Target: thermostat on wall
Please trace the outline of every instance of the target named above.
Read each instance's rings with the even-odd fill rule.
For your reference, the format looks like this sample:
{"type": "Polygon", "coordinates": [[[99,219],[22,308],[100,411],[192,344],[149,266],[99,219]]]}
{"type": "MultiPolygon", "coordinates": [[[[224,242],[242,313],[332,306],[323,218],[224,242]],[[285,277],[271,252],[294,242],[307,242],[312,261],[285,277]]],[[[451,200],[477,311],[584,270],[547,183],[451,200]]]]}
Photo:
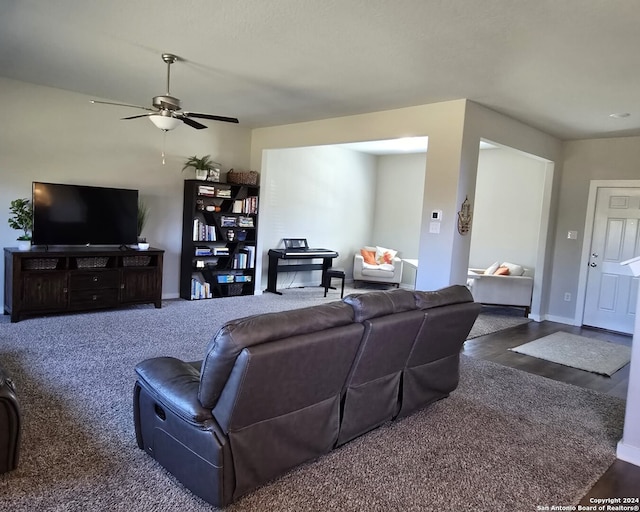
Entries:
{"type": "Polygon", "coordinates": [[[442,210],[433,210],[431,214],[431,220],[435,220],[439,221],[442,220],[442,210]]]}

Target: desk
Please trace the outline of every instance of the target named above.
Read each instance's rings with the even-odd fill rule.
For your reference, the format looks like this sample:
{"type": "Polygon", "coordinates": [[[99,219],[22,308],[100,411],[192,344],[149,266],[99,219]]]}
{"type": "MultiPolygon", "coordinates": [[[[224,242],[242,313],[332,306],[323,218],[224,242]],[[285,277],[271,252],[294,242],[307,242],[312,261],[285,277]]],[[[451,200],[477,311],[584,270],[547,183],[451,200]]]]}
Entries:
{"type": "Polygon", "coordinates": [[[268,252],[268,285],[265,291],[277,294],[282,294],[277,289],[277,274],[281,272],[291,272],[321,270],[322,276],[320,286],[324,285],[325,273],[327,269],[331,268],[333,259],[338,257],[338,252],[327,249],[308,249],[302,250],[280,249],[270,249],[268,252]],[[293,260],[302,259],[310,260],[315,259],[322,259],[322,263],[295,263],[282,265],[278,264],[280,259],[285,260],[289,259],[293,260]]]}

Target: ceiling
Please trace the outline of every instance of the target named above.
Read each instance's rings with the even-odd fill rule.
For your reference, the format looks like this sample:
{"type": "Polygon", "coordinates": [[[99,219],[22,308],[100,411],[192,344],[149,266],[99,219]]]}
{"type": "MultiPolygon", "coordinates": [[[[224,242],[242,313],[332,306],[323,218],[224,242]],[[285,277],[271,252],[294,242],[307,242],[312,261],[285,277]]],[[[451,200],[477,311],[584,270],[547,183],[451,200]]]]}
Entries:
{"type": "MultiPolygon", "coordinates": [[[[563,139],[640,135],[640,67],[637,56],[640,45],[640,8],[636,0],[482,0],[251,0],[0,0],[0,76],[86,94],[101,99],[150,107],[152,96],[165,94],[166,68],[160,54],[167,51],[184,59],[171,67],[171,93],[181,99],[184,110],[238,117],[242,125],[255,128],[467,98],[563,139]],[[615,119],[608,114],[629,112],[631,116],[615,119]]],[[[129,116],[140,111],[96,104],[96,115],[129,116]]]]}

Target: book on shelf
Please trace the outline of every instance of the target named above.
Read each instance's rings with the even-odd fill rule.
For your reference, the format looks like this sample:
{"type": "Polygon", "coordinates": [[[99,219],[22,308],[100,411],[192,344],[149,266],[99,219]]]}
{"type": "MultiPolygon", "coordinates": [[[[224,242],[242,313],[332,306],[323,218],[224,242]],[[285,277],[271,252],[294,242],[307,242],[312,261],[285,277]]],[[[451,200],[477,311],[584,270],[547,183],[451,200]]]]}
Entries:
{"type": "Polygon", "coordinates": [[[215,193],[215,197],[221,198],[224,199],[230,199],[232,194],[232,193],[231,189],[226,189],[218,188],[215,193]]]}
{"type": "Polygon", "coordinates": [[[193,219],[193,241],[217,241],[217,238],[215,226],[209,225],[203,222],[199,219],[193,219]]]}
{"type": "Polygon", "coordinates": [[[229,254],[229,248],[227,247],[222,246],[220,247],[214,247],[213,250],[213,255],[216,256],[228,256],[229,254]]]}
{"type": "Polygon", "coordinates": [[[220,217],[221,227],[236,227],[237,225],[237,218],[234,216],[224,216],[224,215],[220,217]]]}
{"type": "Polygon", "coordinates": [[[245,213],[244,210],[244,200],[235,200],[233,204],[232,211],[232,213],[245,213]]]}
{"type": "Polygon", "coordinates": [[[250,245],[246,245],[243,250],[247,253],[247,267],[245,268],[254,268],[255,266],[255,246],[250,245]]]}
{"type": "Polygon", "coordinates": [[[239,227],[254,227],[253,217],[241,216],[239,216],[237,222],[239,227]]]}
{"type": "Polygon", "coordinates": [[[201,273],[193,273],[191,281],[191,299],[195,300],[207,298],[212,298],[210,283],[205,280],[201,273]]]}
{"type": "Polygon", "coordinates": [[[235,255],[234,253],[232,268],[237,269],[246,269],[248,264],[248,253],[244,251],[238,251],[235,255]]]}
{"type": "Polygon", "coordinates": [[[206,247],[198,246],[200,247],[195,247],[195,256],[209,256],[213,254],[213,253],[210,247],[206,247]]]}
{"type": "Polygon", "coordinates": [[[216,190],[215,188],[211,186],[199,185],[198,188],[198,194],[204,196],[215,197],[216,195],[216,190]]]}

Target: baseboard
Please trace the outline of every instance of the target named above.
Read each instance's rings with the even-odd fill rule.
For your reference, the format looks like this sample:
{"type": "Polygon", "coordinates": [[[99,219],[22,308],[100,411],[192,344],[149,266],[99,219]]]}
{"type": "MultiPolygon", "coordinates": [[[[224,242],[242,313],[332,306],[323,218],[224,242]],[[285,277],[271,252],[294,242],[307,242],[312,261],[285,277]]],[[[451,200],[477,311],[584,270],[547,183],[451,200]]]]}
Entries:
{"type": "Polygon", "coordinates": [[[563,317],[552,315],[544,315],[544,320],[570,325],[580,325],[575,323],[575,319],[573,318],[563,317]]]}
{"type": "Polygon", "coordinates": [[[180,296],[179,293],[163,293],[162,296],[162,300],[176,299],[181,297],[180,296]]]}
{"type": "Polygon", "coordinates": [[[618,459],[625,461],[640,467],[640,448],[632,445],[626,444],[622,441],[618,441],[617,448],[617,452],[616,454],[618,459]]]}

